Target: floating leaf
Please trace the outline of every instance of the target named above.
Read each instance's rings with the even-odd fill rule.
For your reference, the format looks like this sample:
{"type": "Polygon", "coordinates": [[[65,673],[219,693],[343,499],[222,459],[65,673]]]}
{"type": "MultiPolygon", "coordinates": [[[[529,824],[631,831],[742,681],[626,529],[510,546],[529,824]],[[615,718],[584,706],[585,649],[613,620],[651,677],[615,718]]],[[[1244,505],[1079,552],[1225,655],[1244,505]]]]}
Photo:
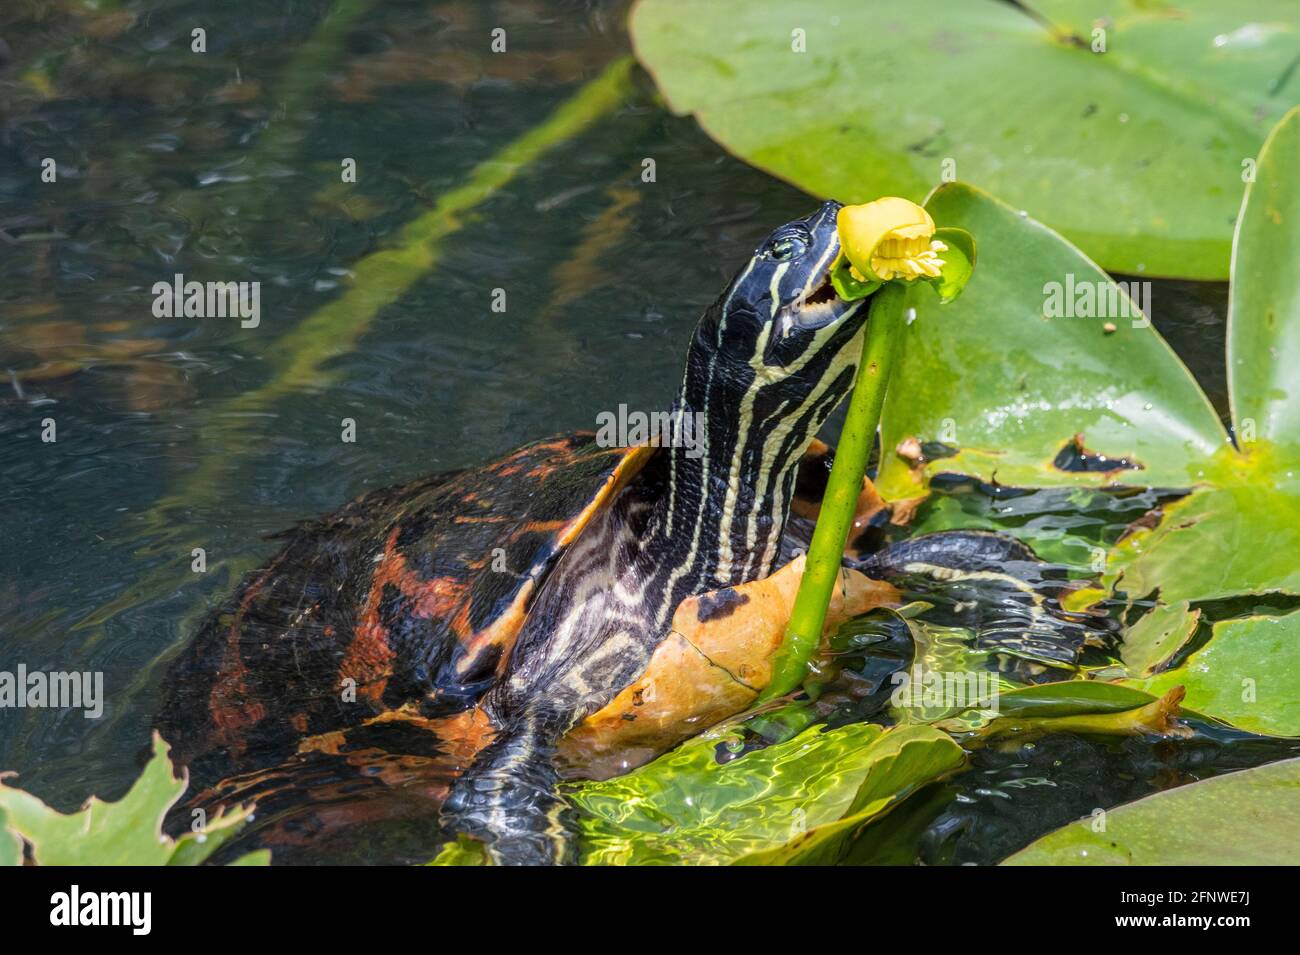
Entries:
{"type": "Polygon", "coordinates": [[[911,323],[906,332],[900,362],[884,409],[879,490],[891,500],[925,494],[925,475],[950,471],[1021,486],[1130,484],[1181,487],[1194,483],[1197,470],[1227,441],[1217,416],[1192,376],[1131,302],[1126,306],[1136,318],[1119,320],[1114,334],[1106,334],[1100,318],[1048,316],[1048,288],[1087,285],[1129,302],[1105,274],[1052,231],[970,186],[954,184],[938,189],[926,204],[936,221],[956,225],[978,236],[981,262],[960,299],[911,323]],[[1082,431],[1090,448],[1112,460],[1141,466],[1110,471],[1063,470],[1054,463],[1062,450],[1082,431]],[[908,437],[950,444],[957,453],[925,464],[920,471],[894,451],[908,437]]]}
{"type": "MultiPolygon", "coordinates": [[[[1151,612],[1177,616],[1190,600],[1207,601],[1248,594],[1300,593],[1300,569],[1294,556],[1300,549],[1300,406],[1292,369],[1300,354],[1300,285],[1295,268],[1300,246],[1300,110],[1294,110],[1275,128],[1260,156],[1256,181],[1248,188],[1234,249],[1228,340],[1230,389],[1235,427],[1243,452],[1223,451],[1202,475],[1212,486],[1168,507],[1160,525],[1127,538],[1113,556],[1111,573],[1132,597],[1155,592],[1166,606],[1151,612]]],[[[1186,684],[1190,705],[1253,732],[1300,736],[1300,651],[1295,614],[1282,617],[1258,617],[1215,624],[1212,640],[1178,668],[1140,683],[1154,692],[1175,682],[1186,684]]],[[[1136,676],[1147,676],[1152,668],[1141,654],[1146,635],[1135,630],[1126,639],[1126,662],[1136,676]],[[1139,647],[1137,661],[1130,659],[1132,646],[1139,647]]]]}
{"type": "Polygon", "coordinates": [[[1124,636],[1121,657],[1131,677],[1145,677],[1162,668],[1182,647],[1195,631],[1200,619],[1200,611],[1189,610],[1186,600],[1170,606],[1158,605],[1142,617],[1124,636]]]}
{"type": "Polygon", "coordinates": [[[1160,526],[1134,534],[1117,549],[1109,571],[1132,597],[1157,592],[1165,604],[1271,592],[1300,593],[1300,565],[1293,557],[1300,549],[1300,388],[1295,387],[1294,365],[1300,358],[1300,284],[1295,267],[1300,235],[1300,111],[1294,109],[1271,134],[1259,158],[1256,181],[1248,188],[1233,258],[1234,271],[1229,316],[1229,374],[1236,431],[1241,450],[1226,448],[1196,471],[1196,480],[1207,488],[1167,508],[1160,526]],[[1268,546],[1258,546],[1265,533],[1268,546]]]}
{"type": "Polygon", "coordinates": [[[1255,181],[1248,186],[1235,241],[1228,327],[1228,379],[1234,424],[1240,440],[1266,439],[1279,443],[1295,444],[1300,438],[1300,383],[1294,371],[1300,364],[1300,212],[1300,108],[1292,110],[1272,132],[1260,154],[1255,181]]]}
{"type": "Polygon", "coordinates": [[[1189,656],[1182,666],[1132,684],[1157,695],[1173,685],[1186,686],[1188,707],[1211,714],[1253,733],[1300,737],[1300,611],[1283,616],[1257,616],[1215,624],[1210,642],[1189,656]]]}
{"type": "Polygon", "coordinates": [[[1191,729],[1173,719],[1180,714],[1185,692],[1182,686],[1174,686],[1161,696],[1152,698],[1146,705],[1114,711],[1103,711],[1073,715],[1030,717],[1003,715],[989,723],[984,732],[984,736],[1014,735],[1024,737],[1037,734],[1073,733],[1099,735],[1133,736],[1154,735],[1179,737],[1191,735],[1191,729]]]}
{"type": "Polygon", "coordinates": [[[996,710],[970,709],[935,725],[955,733],[977,732],[985,737],[1013,734],[1025,737],[1048,733],[1076,733],[1106,735],[1186,735],[1186,728],[1172,719],[1180,713],[1184,693],[1181,687],[1172,687],[1160,697],[1120,684],[1083,680],[1070,680],[1021,688],[1000,695],[996,710]]]}
{"type": "Polygon", "coordinates": [[[1003,862],[1009,865],[1300,865],[1300,759],[1291,759],[1209,779],[1156,794],[1106,812],[1103,831],[1095,831],[1098,821],[1092,818],[1077,821],[1047,835],[1003,862]]]}
{"type": "Polygon", "coordinates": [[[1028,687],[1002,694],[999,699],[999,711],[1001,716],[1023,718],[1049,718],[1122,712],[1149,705],[1155,698],[1150,694],[1121,685],[1090,681],[1075,680],[1028,687]]]}
{"type": "Polygon", "coordinates": [[[1236,476],[1215,477],[1225,484],[1205,489],[1165,507],[1162,522],[1153,529],[1140,531],[1122,541],[1110,555],[1107,572],[1121,590],[1136,598],[1158,592],[1162,603],[1214,600],[1241,595],[1273,592],[1300,593],[1300,493],[1300,482],[1278,477],[1256,466],[1255,461],[1231,452],[1221,458],[1222,469],[1237,471],[1236,476]],[[1259,546],[1265,534],[1268,546],[1259,546]]]}
{"type": "MultiPolygon", "coordinates": [[[[168,809],[178,801],[186,787],[186,780],[174,778],[166,744],[155,733],[152,757],[137,781],[121,800],[108,804],[92,796],[80,811],[70,814],[58,813],[34,796],[0,782],[0,810],[7,818],[0,821],[0,863],[8,856],[11,864],[17,864],[5,847],[11,829],[31,846],[32,858],[40,865],[198,865],[243,826],[252,809],[242,807],[208,818],[203,834],[187,832],[176,840],[162,833],[162,821],[168,809]]],[[[241,864],[267,864],[269,853],[249,853],[237,861],[241,864]]]]}
{"type": "Polygon", "coordinates": [[[889,194],[918,200],[948,171],[1038,215],[1111,271],[1210,279],[1226,277],[1244,159],[1251,156],[1296,94],[1294,10],[1289,0],[1263,0],[1246,10],[1233,0],[1205,0],[1193,6],[1136,11],[1123,0],[1043,0],[1022,6],[993,0],[932,0],[921,12],[906,0],[809,0],[794,13],[785,0],[642,0],[631,13],[631,31],[637,54],[677,113],[693,113],[708,134],[745,160],[817,195],[854,203],[889,194]]]}

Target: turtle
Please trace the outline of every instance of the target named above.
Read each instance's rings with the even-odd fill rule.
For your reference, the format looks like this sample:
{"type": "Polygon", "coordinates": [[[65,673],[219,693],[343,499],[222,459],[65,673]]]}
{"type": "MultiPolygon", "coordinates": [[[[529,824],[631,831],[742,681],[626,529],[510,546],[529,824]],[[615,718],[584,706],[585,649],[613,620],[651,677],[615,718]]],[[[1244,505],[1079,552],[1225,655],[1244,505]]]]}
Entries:
{"type": "MultiPolygon", "coordinates": [[[[827,201],[811,214],[773,230],[702,315],[690,339],[671,421],[696,423],[689,443],[678,432],[626,448],[585,431],[538,440],[486,464],[369,492],[324,518],[303,522],[284,534],[282,549],[215,608],[174,662],[165,680],[157,727],[199,791],[231,798],[304,754],[325,753],[367,761],[370,775],[401,774],[404,764],[378,752],[377,734],[396,734],[455,771],[437,793],[443,830],[481,841],[493,862],[540,865],[573,860],[573,841],[560,779],[603,778],[627,771],[752,705],[767,684],[803,569],[799,548],[816,511],[834,452],[815,435],[853,386],[867,315],[863,302],[838,298],[828,276],[840,250],[836,226],[839,203],[827,201]]],[[[902,599],[889,577],[935,569],[988,575],[1008,561],[1036,561],[1031,550],[1012,539],[984,532],[945,532],[905,540],[865,557],[847,550],[826,626],[902,599]]],[[[860,502],[863,527],[885,507],[867,481],[860,502]]]]}

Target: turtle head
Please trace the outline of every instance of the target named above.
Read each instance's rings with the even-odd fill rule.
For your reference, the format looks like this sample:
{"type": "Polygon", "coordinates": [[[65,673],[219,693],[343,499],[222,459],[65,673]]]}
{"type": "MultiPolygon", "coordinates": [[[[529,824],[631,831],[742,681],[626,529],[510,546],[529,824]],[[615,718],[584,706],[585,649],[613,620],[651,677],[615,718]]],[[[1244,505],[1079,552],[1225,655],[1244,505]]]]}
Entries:
{"type": "Polygon", "coordinates": [[[784,224],[767,236],[698,323],[688,362],[688,404],[700,409],[700,401],[716,412],[719,402],[730,403],[734,415],[742,403],[783,404],[789,413],[797,412],[808,398],[824,393],[837,378],[835,401],[847,392],[853,366],[859,350],[847,347],[860,333],[867,313],[865,301],[845,302],[836,295],[829,272],[841,249],[836,222],[840,204],[829,200],[811,215],[784,224]],[[711,370],[706,397],[699,388],[689,388],[689,379],[695,376],[697,386],[705,385],[699,374],[706,363],[711,370]]]}
{"type": "Polygon", "coordinates": [[[838,297],[830,281],[830,270],[840,251],[836,219],[840,204],[828,201],[814,213],[773,230],[699,321],[691,342],[676,410],[696,422],[689,447],[671,452],[670,515],[661,525],[669,537],[682,527],[701,528],[691,554],[700,579],[715,587],[768,574],[777,552],[800,459],[821,426],[851,389],[861,351],[861,337],[868,310],[864,300],[845,302],[838,297]]]}

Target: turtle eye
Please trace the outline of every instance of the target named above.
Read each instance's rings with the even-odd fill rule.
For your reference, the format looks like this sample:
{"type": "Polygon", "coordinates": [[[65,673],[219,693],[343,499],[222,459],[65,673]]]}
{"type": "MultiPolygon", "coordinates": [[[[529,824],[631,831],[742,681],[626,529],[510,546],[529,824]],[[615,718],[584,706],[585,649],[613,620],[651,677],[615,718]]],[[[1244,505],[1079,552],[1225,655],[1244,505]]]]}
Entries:
{"type": "Polygon", "coordinates": [[[794,233],[784,234],[771,240],[763,251],[763,255],[768,259],[779,262],[789,261],[801,255],[807,250],[808,242],[804,237],[794,233]]]}

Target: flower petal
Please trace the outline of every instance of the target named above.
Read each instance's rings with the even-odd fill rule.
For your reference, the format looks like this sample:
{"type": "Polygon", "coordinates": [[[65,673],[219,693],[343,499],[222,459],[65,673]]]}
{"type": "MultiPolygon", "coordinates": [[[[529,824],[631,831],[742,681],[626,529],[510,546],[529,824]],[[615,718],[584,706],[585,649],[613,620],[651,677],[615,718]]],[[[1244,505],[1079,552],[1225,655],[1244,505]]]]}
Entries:
{"type": "Polygon", "coordinates": [[[866,204],[845,206],[838,213],[837,226],[844,254],[860,276],[876,281],[888,280],[900,275],[911,278],[924,273],[924,268],[915,267],[911,260],[926,248],[935,231],[934,221],[924,208],[908,200],[897,197],[885,197],[866,204]]]}

